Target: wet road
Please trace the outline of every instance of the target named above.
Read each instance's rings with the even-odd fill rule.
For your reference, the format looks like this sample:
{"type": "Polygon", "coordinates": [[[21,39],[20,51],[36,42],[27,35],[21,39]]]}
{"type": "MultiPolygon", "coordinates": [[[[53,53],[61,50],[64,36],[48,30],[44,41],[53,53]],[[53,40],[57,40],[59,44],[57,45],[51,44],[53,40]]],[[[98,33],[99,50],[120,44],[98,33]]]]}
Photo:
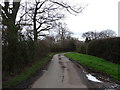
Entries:
{"type": "Polygon", "coordinates": [[[82,68],[78,67],[71,61],[62,54],[58,55],[59,54],[55,55],[54,56],[51,62],[48,67],[48,70],[44,70],[44,74],[35,81],[31,87],[34,88],[86,88],[93,87],[93,86],[88,80],[86,76],[85,78],[85,75],[82,70],[82,68]]]}

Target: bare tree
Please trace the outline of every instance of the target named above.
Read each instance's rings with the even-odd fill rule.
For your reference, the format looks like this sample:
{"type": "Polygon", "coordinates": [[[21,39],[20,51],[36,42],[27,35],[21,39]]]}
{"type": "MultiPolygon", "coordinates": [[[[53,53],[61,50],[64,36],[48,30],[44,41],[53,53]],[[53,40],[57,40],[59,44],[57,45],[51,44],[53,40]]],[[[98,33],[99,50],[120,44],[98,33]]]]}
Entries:
{"type": "Polygon", "coordinates": [[[74,34],[70,31],[69,30],[68,28],[67,28],[65,23],[59,22],[57,24],[58,28],[57,29],[57,35],[56,36],[58,40],[61,40],[70,39],[72,34],[74,34]]]}
{"type": "Polygon", "coordinates": [[[93,31],[89,31],[82,34],[83,39],[84,38],[86,38],[86,40],[91,40],[96,38],[96,33],[93,32],[93,31]]]}
{"type": "Polygon", "coordinates": [[[87,41],[94,40],[95,39],[108,38],[117,36],[116,35],[116,33],[114,31],[110,30],[104,30],[100,32],[98,32],[94,31],[96,32],[90,31],[86,32],[82,34],[82,37],[87,39],[85,40],[87,41]]]}
{"type": "Polygon", "coordinates": [[[46,36],[43,34],[41,35],[41,32],[48,31],[51,29],[55,28],[55,22],[60,20],[61,19],[65,17],[63,13],[62,14],[62,10],[66,10],[71,13],[80,13],[84,8],[81,7],[76,9],[76,8],[69,5],[61,0],[60,1],[52,0],[35,0],[34,4],[29,6],[28,13],[27,13],[29,18],[32,20],[33,28],[34,39],[36,43],[39,36],[46,36]]]}
{"type": "Polygon", "coordinates": [[[14,43],[17,43],[18,39],[17,36],[18,38],[18,33],[19,27],[20,26],[16,25],[16,21],[17,15],[20,5],[21,0],[19,0],[16,2],[15,3],[16,0],[13,0],[13,2],[11,2],[8,0],[4,0],[4,4],[3,5],[1,4],[0,3],[0,7],[2,7],[1,11],[2,15],[2,19],[3,31],[2,30],[3,34],[4,36],[5,34],[5,36],[4,40],[6,37],[6,45],[7,43],[9,48],[13,47],[16,48],[13,46],[17,45],[14,43]]]}
{"type": "Polygon", "coordinates": [[[12,43],[11,41],[15,42],[14,43],[17,42],[17,32],[19,29],[19,28],[16,24],[16,19],[18,11],[20,6],[20,1],[22,0],[18,0],[18,2],[15,2],[15,0],[12,1],[14,2],[9,2],[9,0],[5,0],[4,2],[4,6],[3,7],[0,3],[0,5],[2,8],[1,12],[2,14],[2,24],[7,27],[7,29],[6,27],[7,31],[8,35],[7,33],[8,39],[7,37],[9,45],[11,43],[12,43]]]}
{"type": "Polygon", "coordinates": [[[115,37],[116,35],[116,33],[112,30],[106,29],[108,30],[104,30],[100,32],[100,38],[104,38],[115,37]]]}
{"type": "Polygon", "coordinates": [[[28,17],[33,21],[31,21],[33,25],[33,31],[32,31],[34,35],[34,41],[37,42],[38,37],[41,36],[46,36],[40,32],[46,31],[50,31],[49,30],[54,28],[54,25],[55,21],[60,19],[64,17],[64,15],[57,12],[57,9],[58,7],[54,5],[55,4],[49,2],[49,0],[45,0],[41,1],[40,2],[36,0],[34,4],[35,5],[31,5],[28,10],[29,10],[28,13],[28,17]]]}
{"type": "Polygon", "coordinates": [[[17,49],[18,37],[18,30],[20,29],[18,25],[16,25],[16,21],[17,15],[20,5],[21,0],[19,0],[16,2],[15,2],[16,0],[11,1],[9,0],[4,0],[3,6],[1,3],[0,6],[1,7],[2,7],[1,11],[2,15],[2,22],[3,28],[3,32],[2,32],[4,36],[3,37],[5,40],[5,44],[7,45],[5,49],[7,49],[7,52],[5,57],[4,55],[4,60],[7,60],[2,62],[5,64],[6,63],[10,63],[8,67],[9,70],[12,70],[13,68],[14,63],[17,57],[15,56],[19,53],[17,51],[18,47],[17,49]]]}

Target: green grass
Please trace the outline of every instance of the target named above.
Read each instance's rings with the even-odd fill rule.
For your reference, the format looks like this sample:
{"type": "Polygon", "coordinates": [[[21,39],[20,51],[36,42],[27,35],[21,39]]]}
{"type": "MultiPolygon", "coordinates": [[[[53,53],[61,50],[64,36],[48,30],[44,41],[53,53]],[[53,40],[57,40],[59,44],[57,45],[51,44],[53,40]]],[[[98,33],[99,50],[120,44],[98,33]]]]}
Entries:
{"type": "Polygon", "coordinates": [[[119,73],[118,68],[120,68],[120,65],[112,63],[112,62],[107,61],[104,59],[93,56],[87,55],[76,53],[67,53],[64,55],[71,59],[76,61],[81,64],[89,68],[100,72],[108,75],[117,80],[120,80],[120,71],[119,73]]]}
{"type": "Polygon", "coordinates": [[[54,54],[55,54],[57,53],[52,53],[50,54],[41,60],[37,62],[33,65],[31,65],[33,66],[29,68],[23,72],[19,75],[16,76],[10,80],[5,82],[3,82],[3,88],[9,88],[18,84],[24,81],[30,77],[38,70],[42,68],[43,68],[43,67],[49,60],[54,54]]]}

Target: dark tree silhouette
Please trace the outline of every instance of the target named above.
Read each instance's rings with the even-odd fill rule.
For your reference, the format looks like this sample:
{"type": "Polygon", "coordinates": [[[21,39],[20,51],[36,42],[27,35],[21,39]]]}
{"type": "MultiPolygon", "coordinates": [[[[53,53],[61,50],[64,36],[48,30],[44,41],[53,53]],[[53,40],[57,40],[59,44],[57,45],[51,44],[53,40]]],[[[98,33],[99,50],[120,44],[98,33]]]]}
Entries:
{"type": "Polygon", "coordinates": [[[116,35],[116,33],[112,30],[104,30],[100,32],[97,32],[89,31],[82,34],[82,37],[87,39],[85,40],[88,41],[97,39],[106,38],[115,37],[116,35]]]}
{"type": "MultiPolygon", "coordinates": [[[[19,26],[16,25],[16,19],[17,15],[20,5],[21,0],[18,0],[18,2],[14,2],[17,0],[13,0],[12,4],[12,6],[8,0],[6,0],[4,1],[4,5],[3,7],[0,3],[1,8],[2,7],[1,11],[2,15],[2,23],[4,26],[5,28],[3,29],[7,31],[3,31],[3,33],[6,32],[6,34],[5,38],[6,36],[6,44],[8,45],[7,47],[7,51],[9,52],[7,56],[6,55],[6,60],[10,60],[9,61],[10,64],[11,62],[10,67],[7,68],[12,69],[12,66],[16,59],[17,59],[16,55],[17,55],[17,48],[18,38],[18,34],[19,26]],[[16,53],[14,53],[15,51],[16,53]]],[[[5,34],[2,34],[4,35],[5,35],[5,34]]]]}

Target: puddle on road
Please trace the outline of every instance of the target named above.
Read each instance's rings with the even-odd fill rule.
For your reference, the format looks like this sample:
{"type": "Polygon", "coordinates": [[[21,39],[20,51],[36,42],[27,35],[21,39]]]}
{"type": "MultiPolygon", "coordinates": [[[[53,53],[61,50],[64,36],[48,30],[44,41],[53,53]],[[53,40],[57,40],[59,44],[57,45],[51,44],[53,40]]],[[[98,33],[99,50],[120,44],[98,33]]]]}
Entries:
{"type": "Polygon", "coordinates": [[[61,61],[57,62],[61,65],[63,65],[63,62],[61,61]]]}
{"type": "Polygon", "coordinates": [[[62,67],[61,65],[62,69],[66,68],[63,64],[62,67]]]}
{"type": "Polygon", "coordinates": [[[46,72],[48,70],[43,70],[41,71],[46,72]]]}
{"type": "Polygon", "coordinates": [[[103,82],[99,80],[95,77],[90,74],[86,74],[87,78],[92,81],[97,82],[101,82],[101,83],[103,82]]]}
{"type": "Polygon", "coordinates": [[[120,85],[116,84],[115,84],[110,87],[114,88],[119,87],[120,89],[120,85]]]}
{"type": "Polygon", "coordinates": [[[60,60],[61,60],[61,57],[57,58],[60,60]]]}
{"type": "Polygon", "coordinates": [[[61,58],[64,58],[66,56],[61,56],[61,58]]]}
{"type": "Polygon", "coordinates": [[[106,82],[98,80],[98,79],[90,74],[86,74],[87,77],[90,81],[97,82],[102,84],[102,87],[104,87],[104,90],[119,90],[120,86],[120,85],[113,82],[106,82]]]}
{"type": "Polygon", "coordinates": [[[109,83],[111,84],[107,86],[103,89],[106,90],[120,90],[120,85],[115,83],[109,83]]]}

